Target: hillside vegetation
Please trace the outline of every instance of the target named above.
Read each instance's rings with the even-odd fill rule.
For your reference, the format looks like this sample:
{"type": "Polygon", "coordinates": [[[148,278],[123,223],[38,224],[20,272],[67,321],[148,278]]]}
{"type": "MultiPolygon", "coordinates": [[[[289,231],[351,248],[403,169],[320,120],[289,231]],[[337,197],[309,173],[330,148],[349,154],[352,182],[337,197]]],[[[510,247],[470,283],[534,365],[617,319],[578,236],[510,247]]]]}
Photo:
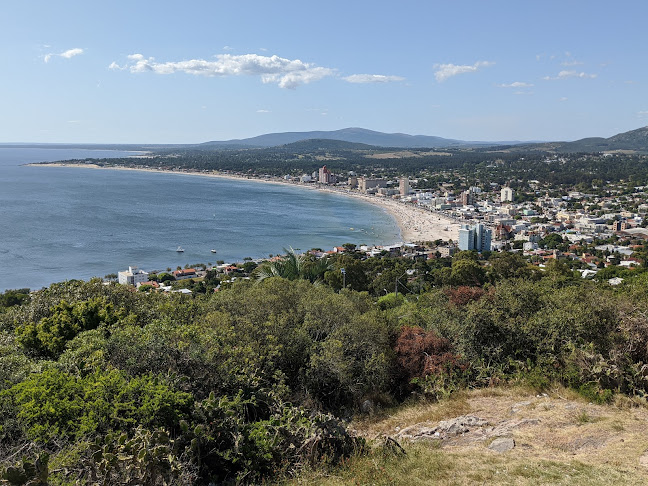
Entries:
{"type": "MultiPolygon", "coordinates": [[[[109,484],[250,484],[332,474],[353,481],[338,467],[354,463],[369,472],[375,463],[373,429],[394,436],[395,428],[426,421],[390,419],[388,414],[402,403],[454,403],[447,415],[439,414],[437,419],[474,414],[478,419],[498,423],[471,402],[475,390],[522,384],[540,393],[561,385],[594,405],[612,403],[621,394],[642,408],[648,384],[648,274],[639,272],[617,289],[576,278],[556,264],[542,274],[518,268],[514,274],[490,268],[471,286],[452,284],[478,271],[473,260],[460,257],[447,272],[448,281],[420,290],[420,294],[372,296],[365,291],[338,290],[316,279],[314,271],[240,282],[217,293],[191,296],[137,292],[115,283],[69,281],[31,294],[8,292],[3,299],[0,322],[0,457],[4,465],[0,477],[18,484],[46,484],[109,484]],[[386,424],[362,425],[366,417],[385,417],[386,424]]],[[[488,480],[506,461],[497,459],[482,465],[462,449],[448,452],[425,445],[407,446],[408,437],[395,437],[406,446],[407,460],[384,458],[384,468],[405,468],[417,454],[438,465],[449,483],[456,470],[476,467],[475,474],[488,480]]],[[[581,478],[588,478],[589,469],[561,456],[548,466],[556,475],[582,469],[581,478]]],[[[615,480],[626,466],[609,464],[600,476],[615,480]]],[[[534,453],[519,446],[514,464],[520,466],[534,453]]],[[[602,408],[583,408],[588,417],[609,414],[602,408]]],[[[544,466],[539,458],[529,464],[536,470],[544,466]]],[[[433,470],[418,471],[413,464],[411,474],[428,474],[433,470]]],[[[385,271],[393,259],[384,258],[385,271]]],[[[627,450],[638,454],[638,444],[627,450]]]]}

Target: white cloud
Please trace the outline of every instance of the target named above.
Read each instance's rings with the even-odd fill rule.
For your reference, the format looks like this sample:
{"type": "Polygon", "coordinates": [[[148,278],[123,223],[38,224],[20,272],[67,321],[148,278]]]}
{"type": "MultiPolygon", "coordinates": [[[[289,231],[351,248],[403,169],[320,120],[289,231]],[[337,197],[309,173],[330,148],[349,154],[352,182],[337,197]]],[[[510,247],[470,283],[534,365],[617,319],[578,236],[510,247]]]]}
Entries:
{"type": "Polygon", "coordinates": [[[648,110],[644,110],[637,112],[637,116],[640,118],[648,118],[648,110]]]}
{"type": "Polygon", "coordinates": [[[52,53],[47,53],[43,58],[45,63],[48,63],[54,56],[61,57],[67,59],[80,55],[84,53],[84,49],[80,48],[73,48],[58,54],[52,53]]]}
{"type": "Polygon", "coordinates": [[[575,66],[584,64],[583,62],[574,60],[566,60],[568,61],[564,61],[560,64],[563,66],[575,66]]]}
{"type": "Polygon", "coordinates": [[[533,84],[522,82],[516,82],[518,81],[508,84],[499,84],[498,86],[502,88],[516,88],[520,89],[521,88],[529,88],[534,86],[533,84]]]}
{"type": "Polygon", "coordinates": [[[494,65],[494,62],[486,61],[479,61],[471,65],[440,64],[434,66],[437,70],[435,73],[435,77],[438,82],[442,82],[451,77],[461,74],[475,72],[483,67],[488,67],[494,65]]]}
{"type": "Polygon", "coordinates": [[[60,54],[61,57],[66,58],[68,59],[81,54],[85,51],[84,50],[80,48],[74,48],[66,51],[60,54]]]}
{"type": "Polygon", "coordinates": [[[548,76],[543,77],[544,80],[560,80],[564,79],[573,78],[592,79],[597,77],[597,74],[589,74],[584,72],[580,72],[569,70],[564,70],[559,72],[557,76],[554,77],[548,76]]]}
{"type": "Polygon", "coordinates": [[[355,74],[342,78],[346,81],[352,83],[364,84],[367,83],[383,83],[403,81],[405,78],[400,76],[371,74],[355,74]]]}
{"type": "Polygon", "coordinates": [[[558,100],[561,102],[569,101],[568,100],[568,98],[566,97],[562,97],[558,100]]]}
{"type": "Polygon", "coordinates": [[[225,51],[230,51],[234,50],[234,48],[228,45],[227,45],[222,48],[225,51]]]}
{"type": "Polygon", "coordinates": [[[297,60],[292,60],[275,56],[263,56],[255,54],[238,55],[224,54],[217,55],[215,61],[210,61],[199,59],[183,61],[159,63],[152,57],[146,58],[141,54],[133,54],[128,56],[130,62],[124,66],[120,66],[114,62],[108,67],[112,69],[127,69],[134,73],[151,72],[157,74],[171,74],[180,72],[188,74],[212,77],[237,76],[242,75],[259,76],[263,83],[277,83],[279,87],[293,89],[300,85],[316,81],[337,74],[334,69],[316,66],[297,60]]]}
{"type": "Polygon", "coordinates": [[[260,109],[255,112],[259,113],[270,113],[270,110],[262,109],[260,109]]]}

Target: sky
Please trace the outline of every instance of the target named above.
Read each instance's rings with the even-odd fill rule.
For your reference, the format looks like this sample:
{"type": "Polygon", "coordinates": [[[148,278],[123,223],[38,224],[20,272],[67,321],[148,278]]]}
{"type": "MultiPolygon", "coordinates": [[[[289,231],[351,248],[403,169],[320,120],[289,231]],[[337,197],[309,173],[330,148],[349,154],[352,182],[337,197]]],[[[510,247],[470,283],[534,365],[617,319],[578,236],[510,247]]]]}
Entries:
{"type": "Polygon", "coordinates": [[[514,0],[434,0],[222,1],[112,0],[108,2],[32,0],[5,0],[0,6],[0,143],[191,143],[242,138],[284,131],[335,130],[349,127],[478,141],[574,140],[591,136],[605,137],[648,125],[648,3],[644,0],[514,0]]]}

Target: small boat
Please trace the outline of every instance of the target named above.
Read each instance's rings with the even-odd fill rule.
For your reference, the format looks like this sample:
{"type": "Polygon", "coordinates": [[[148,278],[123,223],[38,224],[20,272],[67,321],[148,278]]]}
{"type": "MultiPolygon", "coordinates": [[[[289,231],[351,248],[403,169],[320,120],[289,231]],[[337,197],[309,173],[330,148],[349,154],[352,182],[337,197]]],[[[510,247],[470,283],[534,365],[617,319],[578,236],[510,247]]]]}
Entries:
{"type": "Polygon", "coordinates": [[[211,253],[217,253],[217,250],[213,249],[211,249],[211,253]]]}
{"type": "Polygon", "coordinates": [[[184,250],[181,246],[177,246],[179,247],[176,250],[176,252],[180,253],[184,252],[184,250]]]}

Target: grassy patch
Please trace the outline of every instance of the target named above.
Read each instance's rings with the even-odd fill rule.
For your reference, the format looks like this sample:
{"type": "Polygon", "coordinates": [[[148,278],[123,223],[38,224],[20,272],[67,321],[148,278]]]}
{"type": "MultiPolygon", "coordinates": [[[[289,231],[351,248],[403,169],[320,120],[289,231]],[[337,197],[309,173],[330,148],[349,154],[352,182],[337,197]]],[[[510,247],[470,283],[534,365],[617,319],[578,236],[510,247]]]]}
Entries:
{"type": "Polygon", "coordinates": [[[474,484],[523,485],[536,486],[540,484],[565,485],[573,486],[582,485],[643,484],[646,478],[638,471],[615,469],[605,464],[595,465],[573,460],[567,461],[557,461],[531,457],[496,456],[489,452],[468,451],[459,453],[431,448],[424,444],[414,444],[406,447],[407,456],[388,458],[374,454],[353,458],[341,467],[326,475],[314,473],[307,474],[286,484],[292,485],[327,486],[352,485],[441,485],[469,485],[474,484]]]}
{"type": "Polygon", "coordinates": [[[372,417],[364,418],[354,422],[354,428],[360,433],[368,437],[375,437],[382,434],[387,435],[393,435],[397,432],[396,428],[423,422],[434,422],[471,413],[471,408],[468,402],[466,393],[461,392],[454,394],[449,398],[438,402],[421,402],[413,404],[405,404],[384,414],[376,415],[372,417]]]}

